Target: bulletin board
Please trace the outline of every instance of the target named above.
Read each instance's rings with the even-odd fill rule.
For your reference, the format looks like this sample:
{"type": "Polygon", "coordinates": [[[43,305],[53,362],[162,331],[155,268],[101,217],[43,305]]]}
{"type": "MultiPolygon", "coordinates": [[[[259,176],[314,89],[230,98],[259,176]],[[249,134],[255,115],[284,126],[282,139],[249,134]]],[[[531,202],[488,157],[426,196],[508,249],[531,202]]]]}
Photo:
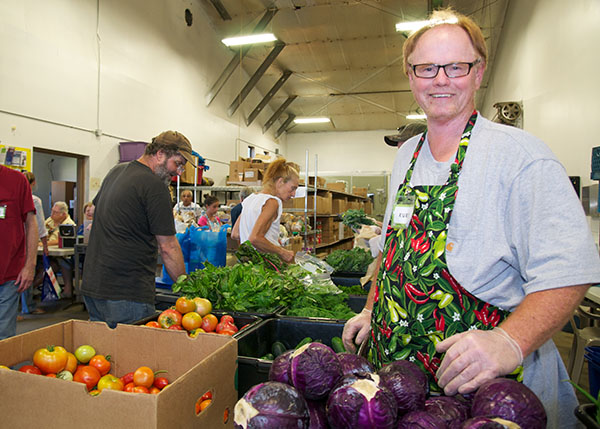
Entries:
{"type": "Polygon", "coordinates": [[[0,145],[0,164],[20,171],[32,171],[32,150],[29,148],[16,147],[12,146],[0,145]]]}

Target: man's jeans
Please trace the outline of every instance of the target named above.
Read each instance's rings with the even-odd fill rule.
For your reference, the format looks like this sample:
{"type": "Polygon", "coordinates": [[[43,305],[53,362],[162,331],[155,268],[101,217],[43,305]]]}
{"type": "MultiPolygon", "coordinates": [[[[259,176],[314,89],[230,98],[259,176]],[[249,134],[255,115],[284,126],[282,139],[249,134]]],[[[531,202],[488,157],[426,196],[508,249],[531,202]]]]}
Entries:
{"type": "Polygon", "coordinates": [[[155,306],[150,304],[124,300],[108,300],[89,297],[84,295],[84,302],[88,312],[91,321],[103,321],[107,323],[110,328],[115,328],[117,323],[130,324],[144,318],[151,316],[155,313],[155,306]]]}
{"type": "Polygon", "coordinates": [[[18,290],[14,280],[12,280],[0,285],[0,340],[16,335],[16,330],[19,296],[18,290]]]}

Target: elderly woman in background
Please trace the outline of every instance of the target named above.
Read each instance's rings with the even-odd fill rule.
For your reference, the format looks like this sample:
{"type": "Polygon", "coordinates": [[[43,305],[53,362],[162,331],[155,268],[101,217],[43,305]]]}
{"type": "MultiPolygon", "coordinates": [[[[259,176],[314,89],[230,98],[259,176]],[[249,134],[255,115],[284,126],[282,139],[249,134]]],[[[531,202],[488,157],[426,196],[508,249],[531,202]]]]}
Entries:
{"type": "Polygon", "coordinates": [[[294,260],[295,253],[283,248],[279,243],[279,228],[282,209],[282,201],[286,201],[293,197],[298,187],[299,175],[295,168],[283,158],[280,158],[270,164],[265,173],[261,192],[252,194],[242,202],[242,211],[232,230],[232,237],[240,240],[240,242],[250,241],[255,248],[261,252],[275,254],[288,263],[294,260]]]}
{"type": "MultiPolygon", "coordinates": [[[[53,205],[50,217],[46,219],[45,224],[48,234],[48,246],[57,245],[59,241],[59,225],[76,225],[68,213],[68,207],[66,203],[62,201],[58,201],[53,205]]],[[[71,298],[73,291],[73,267],[71,258],[55,257],[51,257],[50,262],[54,272],[58,272],[59,267],[62,274],[63,280],[63,285],[62,298],[71,298]]]]}
{"type": "Polygon", "coordinates": [[[84,221],[79,227],[77,231],[77,235],[84,235],[84,231],[85,223],[88,223],[87,229],[90,230],[91,228],[91,222],[93,221],[93,217],[95,209],[95,207],[92,202],[89,202],[84,205],[83,209],[84,213],[84,221]],[[89,222],[84,222],[87,221],[89,222]]]}

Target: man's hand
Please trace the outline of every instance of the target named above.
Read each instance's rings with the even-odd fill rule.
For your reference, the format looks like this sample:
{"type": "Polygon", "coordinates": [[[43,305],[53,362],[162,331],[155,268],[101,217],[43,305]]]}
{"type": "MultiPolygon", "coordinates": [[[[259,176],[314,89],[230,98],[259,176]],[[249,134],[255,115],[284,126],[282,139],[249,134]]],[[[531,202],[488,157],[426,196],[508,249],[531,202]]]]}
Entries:
{"type": "Polygon", "coordinates": [[[361,312],[347,321],[343,329],[342,339],[346,350],[352,353],[356,353],[356,345],[362,344],[369,334],[371,318],[371,310],[364,308],[361,312]]]}
{"type": "Polygon", "coordinates": [[[444,388],[445,395],[452,396],[458,392],[462,394],[471,392],[475,390],[486,381],[510,373],[522,364],[523,358],[521,349],[515,340],[508,335],[503,329],[497,327],[492,330],[473,330],[454,335],[437,344],[436,350],[441,353],[446,352],[445,356],[437,373],[439,387],[444,388]]]}
{"type": "Polygon", "coordinates": [[[18,288],[18,293],[21,293],[28,289],[32,284],[35,273],[35,267],[29,266],[31,265],[26,264],[22,269],[17,277],[15,283],[18,288]]]}

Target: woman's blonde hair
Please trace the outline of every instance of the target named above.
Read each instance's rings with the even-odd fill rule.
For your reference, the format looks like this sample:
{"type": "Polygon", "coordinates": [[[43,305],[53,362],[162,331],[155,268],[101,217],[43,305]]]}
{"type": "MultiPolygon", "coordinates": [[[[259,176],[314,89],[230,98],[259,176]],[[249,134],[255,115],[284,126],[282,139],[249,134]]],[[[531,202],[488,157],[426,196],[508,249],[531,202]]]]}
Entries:
{"type": "Polygon", "coordinates": [[[288,162],[283,158],[279,158],[272,162],[271,162],[265,173],[263,180],[263,185],[272,185],[280,178],[282,178],[284,183],[288,182],[290,180],[299,178],[299,172],[294,168],[293,164],[288,162]]]}
{"type": "Polygon", "coordinates": [[[484,68],[487,64],[488,52],[483,34],[479,26],[470,18],[457,12],[450,8],[438,10],[432,12],[429,18],[431,23],[410,35],[408,39],[404,42],[403,49],[404,70],[407,75],[410,68],[408,58],[415,49],[417,43],[421,36],[429,30],[439,25],[456,25],[463,29],[468,35],[475,50],[481,58],[484,68]]]}

